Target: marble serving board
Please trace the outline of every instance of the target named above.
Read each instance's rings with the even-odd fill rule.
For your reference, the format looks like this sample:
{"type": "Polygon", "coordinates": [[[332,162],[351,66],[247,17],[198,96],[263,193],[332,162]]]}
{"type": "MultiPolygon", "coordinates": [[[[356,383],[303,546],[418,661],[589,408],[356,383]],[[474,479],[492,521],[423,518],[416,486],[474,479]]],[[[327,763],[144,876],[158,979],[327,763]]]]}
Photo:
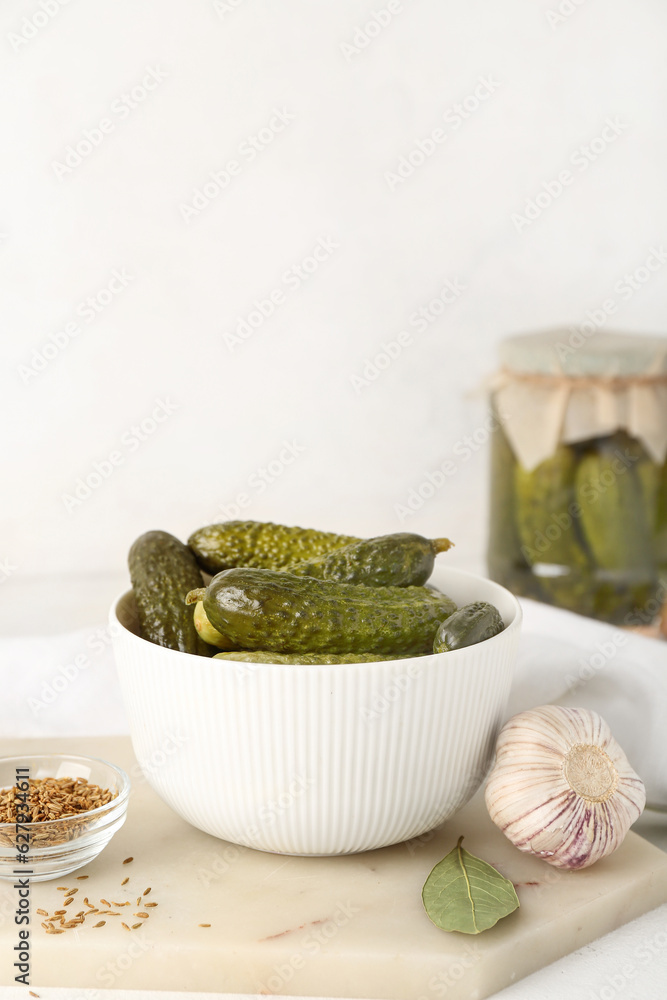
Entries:
{"type": "MultiPolygon", "coordinates": [[[[105,988],[208,991],[213,992],[418,1000],[484,998],[667,900],[667,855],[632,833],[613,856],[582,872],[562,873],[517,851],[489,821],[481,795],[439,829],[412,842],[357,855],[334,858],[298,858],[263,853],[229,844],[194,829],[169,809],[150,789],[136,763],[129,739],[117,738],[0,742],[0,753],[73,752],[103,757],[124,767],[134,780],[127,821],[102,854],[85,868],[61,879],[32,885],[32,907],[54,912],[65,898],[56,885],[76,886],[92,903],[133,901],[131,906],[113,908],[124,915],[89,918],[82,927],[47,936],[37,915],[31,927],[32,968],[31,987],[38,994],[40,985],[71,988],[71,1000],[103,998],[105,988]],[[421,887],[431,868],[452,848],[463,833],[465,848],[489,861],[514,882],[522,907],[494,928],[478,936],[444,933],[429,922],[421,903],[421,887]],[[159,905],[145,909],[135,901],[150,886],[146,899],[159,905]],[[127,932],[120,922],[142,924],[127,932]],[[137,911],[151,914],[148,920],[132,917],[137,911]],[[106,919],[103,927],[92,926],[99,919],[106,919]]],[[[0,986],[13,984],[16,890],[0,882],[0,986]]]]}

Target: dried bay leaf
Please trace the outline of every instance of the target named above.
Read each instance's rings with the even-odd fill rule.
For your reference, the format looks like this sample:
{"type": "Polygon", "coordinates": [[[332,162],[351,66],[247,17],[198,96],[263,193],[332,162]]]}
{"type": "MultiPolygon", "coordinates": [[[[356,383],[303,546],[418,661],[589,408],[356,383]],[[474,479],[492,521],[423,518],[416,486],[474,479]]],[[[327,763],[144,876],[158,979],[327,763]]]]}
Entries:
{"type": "Polygon", "coordinates": [[[476,934],[488,929],[520,906],[513,884],[490,865],[461,847],[463,837],[460,837],[455,848],[433,868],[423,887],[422,898],[427,915],[434,924],[444,930],[476,934]]]}

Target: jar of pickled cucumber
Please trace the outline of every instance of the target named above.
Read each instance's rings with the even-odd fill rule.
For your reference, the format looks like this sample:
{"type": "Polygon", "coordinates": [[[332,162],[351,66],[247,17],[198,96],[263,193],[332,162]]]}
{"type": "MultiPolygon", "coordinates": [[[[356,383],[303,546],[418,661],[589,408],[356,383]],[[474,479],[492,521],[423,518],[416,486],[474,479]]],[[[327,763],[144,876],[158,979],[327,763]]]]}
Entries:
{"type": "Polygon", "coordinates": [[[588,336],[576,328],[510,337],[501,344],[501,369],[491,384],[497,431],[493,434],[488,561],[490,577],[517,593],[616,624],[647,624],[665,600],[667,573],[667,338],[596,331],[588,336]]]}

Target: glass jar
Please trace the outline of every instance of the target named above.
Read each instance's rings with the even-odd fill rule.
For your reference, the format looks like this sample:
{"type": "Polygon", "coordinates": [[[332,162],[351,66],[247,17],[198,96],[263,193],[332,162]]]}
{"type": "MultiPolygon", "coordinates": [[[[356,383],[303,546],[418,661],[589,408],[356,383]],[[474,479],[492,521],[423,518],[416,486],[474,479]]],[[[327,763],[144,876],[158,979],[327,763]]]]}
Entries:
{"type": "Polygon", "coordinates": [[[508,338],[501,345],[502,368],[492,385],[492,401],[498,428],[493,436],[488,560],[489,576],[517,593],[616,624],[646,624],[654,618],[666,596],[660,578],[667,580],[667,338],[597,332],[587,337],[579,330],[559,330],[508,338]]]}

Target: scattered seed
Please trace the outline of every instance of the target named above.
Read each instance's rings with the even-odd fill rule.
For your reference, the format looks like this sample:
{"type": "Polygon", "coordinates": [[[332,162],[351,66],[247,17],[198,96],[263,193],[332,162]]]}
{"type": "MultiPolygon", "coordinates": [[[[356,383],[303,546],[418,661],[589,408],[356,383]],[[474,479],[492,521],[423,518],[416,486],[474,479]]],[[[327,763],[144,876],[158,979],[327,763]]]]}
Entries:
{"type": "Polygon", "coordinates": [[[40,995],[33,992],[34,991],[29,991],[29,995],[33,997],[39,998],[40,995]]]}
{"type": "Polygon", "coordinates": [[[46,911],[42,909],[36,909],[36,913],[41,915],[48,916],[48,911],[46,911]]]}
{"type": "Polygon", "coordinates": [[[79,891],[78,887],[76,888],[75,888],[68,890],[68,895],[72,896],[78,892],[79,891]]]}
{"type": "Polygon", "coordinates": [[[151,887],[148,887],[148,888],[144,890],[143,895],[144,896],[148,895],[151,891],[151,887]]]}
{"type": "Polygon", "coordinates": [[[135,906],[136,905],[138,906],[141,905],[142,899],[141,895],[140,897],[137,897],[135,906]]]}
{"type": "Polygon", "coordinates": [[[64,900],[63,905],[66,906],[70,904],[75,900],[71,896],[64,900]]]}
{"type": "Polygon", "coordinates": [[[142,919],[148,919],[150,915],[147,913],[141,911],[136,913],[135,912],[134,916],[142,919]]]}
{"type": "Polygon", "coordinates": [[[103,921],[100,921],[94,925],[93,924],[94,928],[100,927],[105,925],[106,922],[102,920],[103,921]]]}
{"type": "Polygon", "coordinates": [[[122,862],[124,865],[130,863],[134,860],[133,857],[128,857],[122,862]]]}
{"type": "Polygon", "coordinates": [[[141,923],[137,923],[132,925],[132,929],[136,929],[142,926],[141,923]]]}
{"type": "Polygon", "coordinates": [[[42,922],[41,925],[44,928],[48,930],[50,926],[51,925],[45,922],[42,922]]]}
{"type": "Polygon", "coordinates": [[[208,927],[212,927],[210,923],[201,923],[197,926],[206,928],[208,927]]]}
{"type": "Polygon", "coordinates": [[[156,907],[159,905],[155,902],[148,902],[144,904],[146,908],[152,907],[156,907]]]}
{"type": "Polygon", "coordinates": [[[64,929],[59,929],[54,927],[51,932],[52,933],[57,934],[61,934],[65,932],[64,929]]]}
{"type": "Polygon", "coordinates": [[[76,916],[79,917],[85,917],[86,913],[86,911],[78,911],[76,916]]]}
{"type": "Polygon", "coordinates": [[[122,880],[121,885],[121,886],[125,885],[129,880],[129,877],[126,877],[122,880]]]}
{"type": "Polygon", "coordinates": [[[130,930],[130,928],[125,922],[121,922],[121,927],[122,925],[124,929],[130,930]]]}
{"type": "Polygon", "coordinates": [[[54,916],[57,915],[67,914],[65,913],[68,911],[64,910],[58,910],[54,911],[54,916]]]}
{"type": "Polygon", "coordinates": [[[67,887],[59,886],[60,887],[56,887],[58,891],[63,891],[67,892],[68,891],[67,887]]]}
{"type": "Polygon", "coordinates": [[[102,897],[100,899],[101,903],[108,907],[111,905],[109,901],[106,899],[102,897]]]}
{"type": "Polygon", "coordinates": [[[107,911],[108,915],[120,915],[120,913],[119,912],[111,911],[107,911]]]}
{"type": "Polygon", "coordinates": [[[84,875],[76,877],[78,881],[79,880],[84,880],[89,878],[89,876],[87,875],[84,875]]]}

